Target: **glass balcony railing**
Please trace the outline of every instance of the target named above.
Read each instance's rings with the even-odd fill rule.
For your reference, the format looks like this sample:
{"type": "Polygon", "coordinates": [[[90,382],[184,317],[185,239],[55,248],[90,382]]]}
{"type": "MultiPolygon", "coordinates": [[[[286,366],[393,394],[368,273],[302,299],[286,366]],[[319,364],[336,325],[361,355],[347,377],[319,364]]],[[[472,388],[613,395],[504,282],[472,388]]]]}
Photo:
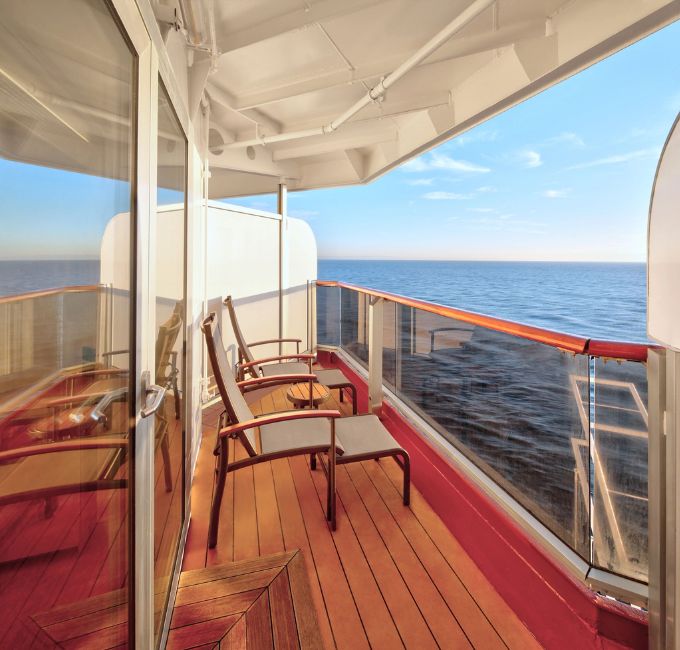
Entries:
{"type": "Polygon", "coordinates": [[[382,346],[382,383],[394,394],[540,522],[592,566],[642,582],[647,582],[647,406],[646,345],[594,341],[348,285],[318,282],[317,293],[318,344],[338,347],[367,369],[371,345],[382,346]],[[382,327],[378,337],[369,333],[371,303],[377,301],[382,327]]]}

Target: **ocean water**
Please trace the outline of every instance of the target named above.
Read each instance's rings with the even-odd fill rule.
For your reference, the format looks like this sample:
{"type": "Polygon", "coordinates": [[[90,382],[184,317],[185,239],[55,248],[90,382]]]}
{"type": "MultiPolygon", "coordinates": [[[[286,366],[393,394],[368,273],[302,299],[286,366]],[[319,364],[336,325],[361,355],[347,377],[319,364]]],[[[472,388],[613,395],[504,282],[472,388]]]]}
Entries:
{"type": "Polygon", "coordinates": [[[98,284],[100,265],[98,260],[22,260],[16,261],[0,260],[0,296],[15,295],[28,292],[77,285],[98,284]]]}
{"type": "MultiPolygon", "coordinates": [[[[422,313],[413,318],[406,312],[400,312],[401,343],[386,341],[383,351],[383,377],[388,386],[421,415],[441,434],[564,541],[590,560],[590,507],[597,522],[592,546],[595,564],[644,581],[647,569],[647,463],[646,416],[637,405],[647,401],[646,370],[644,364],[597,361],[590,367],[586,356],[570,354],[520,338],[422,313]],[[586,502],[582,494],[590,494],[587,475],[576,470],[587,461],[592,423],[598,446],[598,457],[607,471],[609,488],[616,491],[617,525],[629,555],[625,563],[612,548],[612,532],[604,510],[601,484],[594,482],[594,497],[586,502]],[[640,432],[635,436],[618,436],[620,430],[640,432]]],[[[646,265],[642,264],[368,261],[319,260],[319,279],[338,280],[586,337],[646,342],[646,265]]],[[[369,353],[359,321],[356,295],[348,292],[341,294],[342,324],[337,331],[318,330],[366,365],[369,353]]],[[[319,314],[332,314],[339,294],[331,291],[318,293],[319,314]]]]}
{"type": "Polygon", "coordinates": [[[629,263],[466,262],[420,261],[318,260],[318,279],[343,281],[511,320],[587,337],[646,342],[646,265],[629,263]]]}

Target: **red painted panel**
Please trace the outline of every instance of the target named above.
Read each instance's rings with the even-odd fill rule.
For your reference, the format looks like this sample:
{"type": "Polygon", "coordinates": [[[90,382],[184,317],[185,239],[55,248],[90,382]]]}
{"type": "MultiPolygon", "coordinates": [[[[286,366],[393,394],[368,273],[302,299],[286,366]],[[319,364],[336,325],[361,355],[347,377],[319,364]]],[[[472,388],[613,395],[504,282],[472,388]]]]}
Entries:
{"type": "MultiPolygon", "coordinates": [[[[503,512],[450,464],[391,406],[384,405],[382,419],[384,424],[412,457],[412,481],[497,590],[542,644],[549,648],[571,650],[575,648],[647,648],[647,620],[643,613],[603,598],[572,578],[543,551],[503,512]]],[[[339,367],[357,387],[360,413],[367,411],[367,388],[363,379],[334,353],[319,352],[319,361],[326,367],[339,367]]]]}

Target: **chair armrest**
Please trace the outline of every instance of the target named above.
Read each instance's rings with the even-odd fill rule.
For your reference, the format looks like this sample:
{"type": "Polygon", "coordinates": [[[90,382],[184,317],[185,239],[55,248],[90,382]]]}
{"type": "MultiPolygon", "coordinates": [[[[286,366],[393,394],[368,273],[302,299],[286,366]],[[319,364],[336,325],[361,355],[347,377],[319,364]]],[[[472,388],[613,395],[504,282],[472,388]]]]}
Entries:
{"type": "Polygon", "coordinates": [[[238,387],[243,393],[260,388],[272,386],[276,385],[289,384],[301,382],[318,382],[317,376],[313,374],[291,374],[289,375],[275,375],[267,377],[260,377],[253,379],[237,382],[238,387]]]}
{"type": "Polygon", "coordinates": [[[101,357],[106,357],[118,355],[123,354],[129,354],[129,350],[116,350],[114,351],[106,352],[102,353],[101,357]]]}
{"type": "Polygon", "coordinates": [[[282,342],[290,342],[299,344],[303,341],[301,339],[293,338],[273,338],[275,339],[264,340],[251,343],[247,343],[248,347],[253,347],[266,344],[270,344],[282,342]]]}
{"type": "Polygon", "coordinates": [[[289,361],[294,359],[312,362],[315,358],[315,354],[294,354],[292,355],[282,355],[265,358],[252,361],[247,363],[239,364],[239,368],[242,370],[267,363],[278,361],[289,361]]]}
{"type": "Polygon", "coordinates": [[[93,438],[69,440],[59,442],[33,445],[0,452],[0,462],[12,461],[31,456],[49,453],[54,453],[66,451],[96,449],[119,448],[126,448],[130,443],[129,437],[121,438],[110,438],[93,438]]]}
{"type": "Polygon", "coordinates": [[[268,424],[273,424],[279,422],[291,421],[304,419],[319,418],[333,419],[341,417],[340,411],[335,410],[300,410],[296,411],[287,411],[272,414],[225,427],[219,431],[218,436],[222,438],[231,436],[249,429],[259,427],[268,424]]]}

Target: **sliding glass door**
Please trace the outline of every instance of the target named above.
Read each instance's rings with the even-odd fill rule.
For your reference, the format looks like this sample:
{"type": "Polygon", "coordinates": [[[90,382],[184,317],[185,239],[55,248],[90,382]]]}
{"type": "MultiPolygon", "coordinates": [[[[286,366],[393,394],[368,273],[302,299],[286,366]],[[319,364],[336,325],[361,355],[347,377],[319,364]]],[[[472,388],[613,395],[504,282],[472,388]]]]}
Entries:
{"type": "Polygon", "coordinates": [[[0,0],[0,356],[0,648],[63,647],[78,644],[109,648],[126,642],[133,636],[130,624],[134,601],[134,563],[129,539],[133,522],[137,424],[140,405],[137,261],[137,208],[136,197],[138,58],[112,9],[102,0],[72,0],[62,4],[49,0],[0,0]]]}
{"type": "MultiPolygon", "coordinates": [[[[185,490],[186,438],[184,430],[185,414],[185,352],[186,272],[185,263],[187,144],[185,136],[163,83],[159,78],[157,101],[157,209],[152,229],[152,248],[155,259],[155,382],[167,390],[164,406],[156,413],[155,432],[156,445],[155,460],[154,518],[154,572],[156,605],[162,610],[172,593],[173,580],[185,517],[185,490]]],[[[163,617],[158,616],[155,625],[156,643],[162,634],[163,617]]]]}

